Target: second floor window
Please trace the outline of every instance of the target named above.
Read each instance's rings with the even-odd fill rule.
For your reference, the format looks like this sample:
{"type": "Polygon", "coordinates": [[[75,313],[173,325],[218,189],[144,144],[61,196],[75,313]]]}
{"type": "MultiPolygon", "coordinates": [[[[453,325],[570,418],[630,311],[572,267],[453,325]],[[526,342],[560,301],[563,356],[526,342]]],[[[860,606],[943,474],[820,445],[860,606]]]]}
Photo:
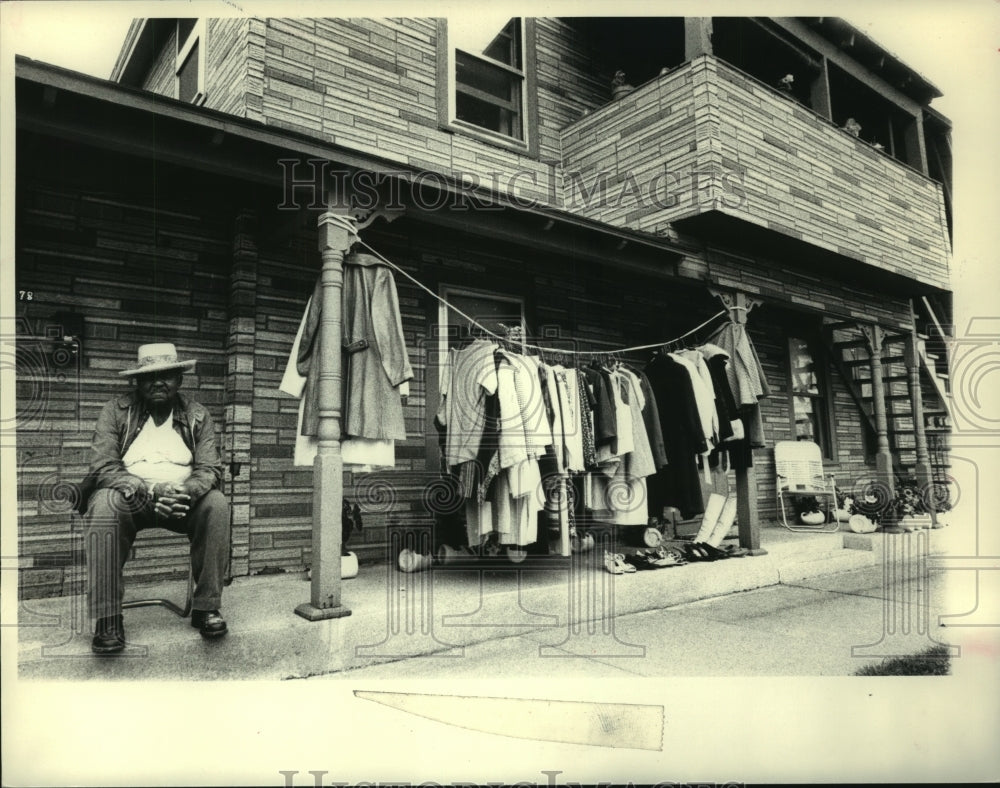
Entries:
{"type": "Polygon", "coordinates": [[[471,18],[461,17],[449,18],[446,26],[447,50],[443,54],[447,59],[447,116],[441,119],[448,125],[483,134],[486,138],[526,148],[529,142],[528,115],[529,77],[527,20],[521,18],[485,19],[478,15],[471,18]]]}
{"type": "Polygon", "coordinates": [[[205,19],[177,19],[177,43],[175,73],[176,77],[176,97],[182,101],[201,105],[205,99],[205,19]]]}

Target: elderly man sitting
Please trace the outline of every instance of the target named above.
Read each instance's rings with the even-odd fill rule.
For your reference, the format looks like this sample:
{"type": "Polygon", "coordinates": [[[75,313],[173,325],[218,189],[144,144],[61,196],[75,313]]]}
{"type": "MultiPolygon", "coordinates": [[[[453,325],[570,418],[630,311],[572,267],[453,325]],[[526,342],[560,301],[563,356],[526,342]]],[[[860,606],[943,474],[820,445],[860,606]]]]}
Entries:
{"type": "Polygon", "coordinates": [[[203,406],[179,393],[185,371],[192,370],[196,362],[179,360],[173,344],[152,344],[139,347],[137,367],[119,373],[134,380],[134,391],[107,402],[98,418],[81,508],[86,511],[85,547],[88,565],[88,593],[91,616],[97,620],[91,649],[99,655],[120,652],[125,645],[122,605],[123,595],[122,572],[138,530],[158,526],[189,536],[194,585],[191,623],[206,639],[226,635],[227,626],[219,611],[228,556],[230,519],[228,503],[218,487],[223,471],[211,416],[203,406]]]}

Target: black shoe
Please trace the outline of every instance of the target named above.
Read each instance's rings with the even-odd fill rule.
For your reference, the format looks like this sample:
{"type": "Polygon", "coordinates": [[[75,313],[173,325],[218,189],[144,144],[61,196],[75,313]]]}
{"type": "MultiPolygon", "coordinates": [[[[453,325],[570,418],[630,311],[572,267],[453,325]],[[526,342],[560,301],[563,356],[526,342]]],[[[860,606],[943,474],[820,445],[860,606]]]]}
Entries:
{"type": "Polygon", "coordinates": [[[222,617],[218,610],[207,611],[197,610],[193,610],[191,618],[191,626],[199,629],[201,636],[208,638],[214,638],[224,636],[228,631],[226,623],[222,617]]]}
{"type": "Polygon", "coordinates": [[[125,646],[123,615],[118,615],[98,619],[95,629],[95,633],[92,642],[92,652],[100,655],[120,653],[125,646]]]}

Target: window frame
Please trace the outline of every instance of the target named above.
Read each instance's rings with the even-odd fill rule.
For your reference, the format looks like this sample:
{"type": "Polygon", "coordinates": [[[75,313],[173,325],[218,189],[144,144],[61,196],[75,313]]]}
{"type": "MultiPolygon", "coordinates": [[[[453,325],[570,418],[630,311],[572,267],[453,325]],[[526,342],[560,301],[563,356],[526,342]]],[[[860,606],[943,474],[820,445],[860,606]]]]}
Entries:
{"type": "Polygon", "coordinates": [[[824,459],[837,462],[837,453],[835,423],[833,416],[834,401],[826,366],[826,356],[821,345],[812,332],[789,330],[786,336],[786,355],[788,374],[787,399],[791,440],[798,440],[795,412],[795,398],[810,399],[813,403],[814,413],[821,433],[815,441],[820,447],[824,459]],[[813,362],[817,394],[796,392],[794,386],[793,347],[796,342],[804,343],[813,362]],[[815,411],[819,403],[819,413],[815,411]]]}
{"type": "Polygon", "coordinates": [[[181,96],[181,71],[190,56],[193,49],[197,45],[197,88],[194,96],[186,102],[199,106],[204,104],[207,96],[205,86],[205,69],[207,45],[206,40],[207,24],[205,18],[198,18],[184,42],[180,40],[180,29],[181,19],[176,19],[175,30],[176,38],[174,71],[175,87],[175,95],[178,100],[185,101],[181,96]]]}
{"type": "MultiPolygon", "coordinates": [[[[527,337],[527,304],[524,296],[508,295],[489,290],[448,284],[440,284],[439,289],[440,298],[449,303],[452,296],[460,296],[476,298],[511,304],[519,309],[523,337],[527,337]]],[[[449,309],[443,302],[439,302],[437,315],[438,351],[439,364],[438,381],[440,387],[444,364],[449,352],[449,338],[447,330],[449,325],[449,309]]]]}
{"type": "Polygon", "coordinates": [[[487,56],[462,50],[468,56],[480,60],[489,65],[519,76],[521,80],[520,117],[523,140],[456,118],[457,91],[456,68],[456,47],[451,43],[448,32],[448,19],[439,17],[437,26],[438,88],[438,111],[440,127],[447,131],[473,137],[483,142],[537,158],[538,154],[538,127],[535,19],[528,17],[516,17],[520,23],[522,68],[518,69],[487,56]]]}
{"type": "MultiPolygon", "coordinates": [[[[436,344],[432,333],[431,344],[426,355],[427,368],[425,372],[426,390],[426,400],[424,426],[425,432],[424,455],[427,469],[438,469],[441,461],[441,451],[434,419],[438,409],[445,361],[448,357],[449,338],[447,329],[449,324],[449,308],[439,301],[434,309],[432,304],[428,317],[436,328],[436,344]],[[431,367],[436,363],[438,368],[436,372],[431,367]]],[[[492,290],[467,286],[451,282],[445,283],[439,282],[436,289],[440,298],[447,300],[456,295],[488,299],[508,303],[520,311],[525,336],[527,336],[527,320],[529,309],[529,302],[526,296],[499,292],[492,290]]]]}

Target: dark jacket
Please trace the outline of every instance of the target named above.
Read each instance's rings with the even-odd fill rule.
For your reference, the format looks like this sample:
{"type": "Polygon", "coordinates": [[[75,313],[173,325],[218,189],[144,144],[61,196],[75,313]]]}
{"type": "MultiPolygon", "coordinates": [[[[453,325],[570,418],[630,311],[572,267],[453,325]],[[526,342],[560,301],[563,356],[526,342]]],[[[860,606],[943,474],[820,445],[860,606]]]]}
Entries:
{"type": "MultiPolygon", "coordinates": [[[[98,419],[91,447],[89,471],[81,485],[78,510],[85,513],[90,497],[94,491],[105,488],[120,489],[128,495],[143,494],[146,490],[145,482],[127,471],[122,459],[150,416],[134,392],[117,397],[106,403],[98,419]]],[[[216,442],[214,423],[208,411],[198,403],[178,393],[173,413],[173,426],[193,455],[192,475],[184,482],[185,489],[194,502],[219,485],[224,470],[216,442]]]]}

